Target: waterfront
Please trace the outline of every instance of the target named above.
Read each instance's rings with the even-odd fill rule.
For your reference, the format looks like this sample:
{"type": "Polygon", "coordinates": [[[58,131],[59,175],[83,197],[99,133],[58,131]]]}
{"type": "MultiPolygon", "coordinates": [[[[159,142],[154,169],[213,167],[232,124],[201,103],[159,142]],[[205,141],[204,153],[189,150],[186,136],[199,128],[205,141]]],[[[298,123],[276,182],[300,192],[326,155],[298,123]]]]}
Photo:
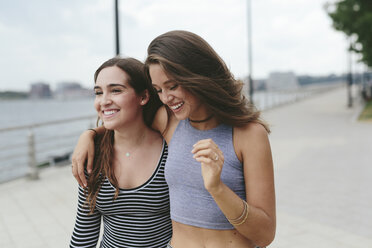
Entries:
{"type": "Polygon", "coordinates": [[[6,181],[16,177],[23,176],[28,173],[29,138],[31,131],[35,138],[36,162],[42,162],[47,161],[51,156],[60,155],[65,155],[71,152],[81,131],[94,125],[94,118],[68,122],[64,122],[64,120],[84,116],[95,116],[95,111],[93,107],[93,98],[82,98],[84,99],[68,100],[45,99],[31,100],[14,100],[0,101],[0,107],[3,113],[0,117],[0,129],[18,127],[54,121],[60,122],[52,125],[29,128],[21,128],[9,131],[0,132],[0,157],[2,161],[0,168],[0,182],[6,181]]]}
{"type": "MultiPolygon", "coordinates": [[[[0,166],[0,183],[9,180],[26,175],[29,171],[30,155],[30,134],[34,135],[35,147],[35,158],[37,164],[45,163],[57,156],[68,157],[76,143],[80,133],[84,130],[95,126],[96,114],[93,104],[94,98],[81,98],[83,99],[65,100],[52,99],[26,100],[14,100],[0,101],[0,106],[3,114],[0,118],[0,130],[0,158],[2,162],[0,166]],[[31,125],[26,128],[17,128],[13,130],[8,129],[26,125],[31,125]],[[83,118],[80,120],[72,120],[72,118],[86,117],[91,116],[90,118],[83,118]],[[52,121],[57,123],[45,124],[52,121]],[[36,124],[43,126],[31,126],[36,124]]],[[[340,87],[339,83],[329,85],[315,85],[311,87],[303,87],[294,91],[256,92],[254,95],[254,102],[258,109],[264,110],[288,103],[292,103],[310,96],[314,94],[327,91],[330,89],[340,87]]]]}

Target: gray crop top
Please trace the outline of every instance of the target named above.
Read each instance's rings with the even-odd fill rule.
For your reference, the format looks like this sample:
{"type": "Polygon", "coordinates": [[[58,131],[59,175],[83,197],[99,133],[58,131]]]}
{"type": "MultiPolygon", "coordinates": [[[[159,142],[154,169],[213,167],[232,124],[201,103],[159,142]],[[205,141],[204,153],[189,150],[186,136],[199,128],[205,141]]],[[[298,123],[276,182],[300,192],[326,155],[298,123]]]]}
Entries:
{"type": "Polygon", "coordinates": [[[169,150],[168,157],[165,167],[165,175],[166,181],[169,187],[171,215],[172,220],[185,224],[203,228],[225,230],[235,228],[230,224],[209,193],[204,187],[203,179],[201,173],[201,164],[195,160],[191,152],[193,144],[202,139],[212,138],[222,151],[225,159],[221,176],[222,181],[239,196],[245,200],[245,185],[243,173],[243,167],[236,155],[233,145],[233,127],[221,124],[215,128],[208,130],[198,130],[191,126],[188,119],[180,121],[175,131],[168,147],[169,150]]]}

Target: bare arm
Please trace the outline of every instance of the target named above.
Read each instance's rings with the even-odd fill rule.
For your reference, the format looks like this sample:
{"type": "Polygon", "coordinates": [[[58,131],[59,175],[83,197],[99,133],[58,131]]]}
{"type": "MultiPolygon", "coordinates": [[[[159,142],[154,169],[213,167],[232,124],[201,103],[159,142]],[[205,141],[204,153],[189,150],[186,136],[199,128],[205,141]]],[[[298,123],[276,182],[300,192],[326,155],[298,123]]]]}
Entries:
{"type": "MultiPolygon", "coordinates": [[[[96,134],[93,130],[85,130],[80,136],[77,144],[72,155],[72,173],[75,178],[82,187],[87,187],[87,181],[84,172],[85,163],[87,166],[87,170],[89,174],[92,170],[93,166],[94,152],[94,138],[96,134]]],[[[105,129],[103,127],[99,127],[95,129],[98,135],[103,134],[105,129]]]]}
{"type": "Polygon", "coordinates": [[[164,106],[160,107],[156,114],[153,122],[152,127],[154,130],[159,131],[168,144],[169,144],[170,141],[174,131],[177,126],[179,121],[178,121],[172,113],[169,117],[165,106],[163,105],[164,106]]]}
{"type": "MultiPolygon", "coordinates": [[[[248,211],[247,218],[241,218],[240,225],[233,225],[243,236],[260,246],[268,246],[274,239],[276,226],[275,197],[273,167],[270,145],[266,131],[260,124],[250,124],[242,128],[234,128],[234,145],[239,159],[243,162],[247,204],[248,202],[248,211]]],[[[206,140],[197,142],[200,157],[195,158],[202,163],[202,170],[205,186],[214,199],[217,204],[228,219],[236,219],[240,217],[244,211],[244,204],[241,198],[237,195],[221,181],[220,174],[222,170],[224,159],[222,153],[214,142],[210,140],[206,140]],[[218,154],[218,160],[213,160],[218,154]]]]}
{"type": "Polygon", "coordinates": [[[164,132],[166,127],[168,118],[167,116],[167,112],[165,106],[163,105],[158,109],[153,121],[152,126],[153,129],[162,133],[164,132]]]}

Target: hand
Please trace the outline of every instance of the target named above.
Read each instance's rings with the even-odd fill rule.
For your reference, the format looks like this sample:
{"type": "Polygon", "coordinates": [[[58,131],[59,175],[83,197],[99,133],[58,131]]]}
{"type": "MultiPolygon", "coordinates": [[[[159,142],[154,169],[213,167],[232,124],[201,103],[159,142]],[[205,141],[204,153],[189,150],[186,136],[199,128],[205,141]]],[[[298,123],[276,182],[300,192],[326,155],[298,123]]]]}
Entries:
{"type": "Polygon", "coordinates": [[[88,173],[91,173],[93,165],[94,155],[94,137],[95,133],[91,130],[87,130],[80,135],[78,142],[76,146],[72,155],[72,173],[75,178],[82,187],[87,187],[87,181],[84,172],[84,167],[87,163],[87,169],[88,173]]]}
{"type": "Polygon", "coordinates": [[[224,161],[224,157],[222,152],[214,142],[212,139],[199,140],[199,141],[193,145],[193,150],[191,151],[194,155],[193,158],[197,161],[201,163],[202,174],[205,188],[210,192],[217,190],[221,184],[221,180],[220,178],[224,161]]]}

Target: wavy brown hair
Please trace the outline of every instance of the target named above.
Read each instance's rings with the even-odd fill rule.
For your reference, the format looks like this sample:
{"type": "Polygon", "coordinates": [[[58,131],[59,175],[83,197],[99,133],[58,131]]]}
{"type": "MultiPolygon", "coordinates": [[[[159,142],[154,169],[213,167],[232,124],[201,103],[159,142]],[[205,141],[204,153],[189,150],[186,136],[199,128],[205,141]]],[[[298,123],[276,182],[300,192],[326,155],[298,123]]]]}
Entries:
{"type": "MultiPolygon", "coordinates": [[[[98,193],[104,181],[105,177],[107,177],[116,189],[114,200],[118,196],[119,190],[117,181],[112,164],[114,155],[114,131],[106,129],[103,135],[97,135],[95,139],[95,154],[93,164],[93,169],[88,179],[87,188],[85,192],[87,196],[87,204],[91,213],[93,213],[96,203],[98,193]]],[[[95,83],[99,74],[104,68],[116,66],[125,72],[129,76],[128,81],[129,85],[134,89],[137,95],[141,95],[147,90],[149,93],[149,100],[146,105],[143,106],[143,118],[146,125],[151,128],[151,125],[157,110],[162,104],[158,96],[144,72],[144,64],[141,62],[133,58],[125,58],[115,57],[103,63],[96,71],[94,76],[95,83]]]]}
{"type": "Polygon", "coordinates": [[[212,111],[220,123],[224,123],[233,126],[242,126],[252,122],[256,122],[262,124],[269,133],[270,131],[268,126],[260,117],[260,112],[246,98],[242,93],[243,82],[235,79],[223,60],[205,40],[196,34],[187,31],[178,30],[165,33],[154,39],[150,44],[147,51],[148,55],[145,64],[146,75],[150,80],[149,71],[150,64],[159,64],[163,69],[169,78],[173,79],[183,88],[195,96],[212,111]]]}

